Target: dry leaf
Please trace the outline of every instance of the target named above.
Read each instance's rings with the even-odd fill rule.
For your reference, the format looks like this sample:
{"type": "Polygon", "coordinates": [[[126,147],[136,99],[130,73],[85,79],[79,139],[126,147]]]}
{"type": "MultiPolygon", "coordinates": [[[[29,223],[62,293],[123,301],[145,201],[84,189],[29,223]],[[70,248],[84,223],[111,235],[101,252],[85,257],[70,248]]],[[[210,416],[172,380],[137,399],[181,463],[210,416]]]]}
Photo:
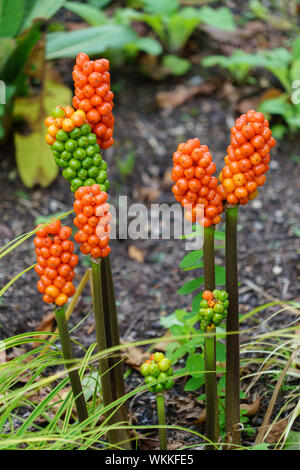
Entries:
{"type": "Polygon", "coordinates": [[[157,188],[153,187],[144,187],[139,189],[139,195],[141,200],[144,200],[150,203],[157,201],[161,193],[161,190],[157,188]]]}
{"type": "Polygon", "coordinates": [[[7,351],[3,350],[1,351],[0,352],[0,364],[2,364],[6,363],[6,352],[7,351]]]}
{"type": "MultiPolygon", "coordinates": [[[[125,363],[126,363],[133,367],[134,369],[139,370],[140,366],[147,360],[149,359],[149,354],[148,352],[144,352],[140,349],[136,347],[130,347],[122,354],[125,358],[125,363]]],[[[123,343],[123,341],[120,342],[123,343]]]]}
{"type": "Polygon", "coordinates": [[[258,96],[253,97],[251,98],[247,98],[243,100],[238,104],[236,108],[238,112],[242,114],[247,112],[250,109],[257,109],[260,103],[268,99],[271,99],[279,97],[282,93],[283,92],[276,88],[270,88],[258,96]]]}
{"type": "Polygon", "coordinates": [[[265,439],[266,442],[271,444],[272,443],[277,443],[280,437],[283,433],[288,424],[288,418],[284,418],[284,419],[277,422],[273,425],[274,424],[269,425],[266,429],[266,432],[271,428],[270,432],[268,433],[266,438],[265,439]]]}
{"type": "Polygon", "coordinates": [[[159,342],[155,344],[155,350],[161,351],[164,352],[166,351],[167,347],[170,343],[171,342],[167,340],[173,336],[169,330],[162,338],[159,342]]]}
{"type": "Polygon", "coordinates": [[[240,405],[241,410],[245,410],[247,411],[246,415],[248,416],[252,416],[256,414],[258,412],[261,400],[262,399],[258,396],[256,400],[251,404],[248,404],[244,403],[240,405]]]}
{"type": "Polygon", "coordinates": [[[128,251],[129,257],[140,263],[142,263],[144,262],[144,258],[145,256],[143,251],[139,249],[135,246],[134,245],[130,245],[128,251]]]}
{"type": "Polygon", "coordinates": [[[174,108],[183,104],[188,100],[199,94],[210,95],[216,89],[216,84],[212,82],[204,82],[202,84],[190,87],[184,86],[179,86],[172,91],[164,92],[158,92],[155,98],[157,106],[161,108],[174,108]]]}

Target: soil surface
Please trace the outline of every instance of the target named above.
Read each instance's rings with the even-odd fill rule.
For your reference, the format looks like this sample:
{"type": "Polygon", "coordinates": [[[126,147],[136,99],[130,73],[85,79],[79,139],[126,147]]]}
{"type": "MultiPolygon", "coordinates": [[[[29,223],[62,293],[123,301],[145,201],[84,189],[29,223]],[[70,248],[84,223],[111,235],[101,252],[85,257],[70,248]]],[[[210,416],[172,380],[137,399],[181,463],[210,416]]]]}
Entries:
{"type": "MultiPolygon", "coordinates": [[[[230,128],[237,116],[235,103],[224,94],[223,77],[217,82],[215,90],[209,95],[199,94],[180,106],[171,109],[159,108],[156,103],[157,92],[174,90],[178,85],[189,88],[208,74],[196,65],[192,73],[182,78],[155,82],[140,75],[135,68],[112,70],[112,82],[117,90],[114,111],[116,122],[114,148],[104,152],[104,158],[108,161],[111,184],[110,202],[118,207],[119,196],[128,196],[127,204],[144,203],[149,209],[151,204],[174,203],[169,170],[172,164],[172,155],[179,142],[196,137],[209,146],[219,172],[223,165],[223,160],[230,138],[230,128]],[[120,178],[116,158],[124,159],[133,151],[135,156],[135,164],[131,174],[120,178]]],[[[241,313],[245,313],[273,299],[297,300],[297,270],[299,266],[299,223],[300,215],[298,183],[299,179],[299,165],[291,157],[299,154],[300,139],[291,136],[279,142],[272,151],[270,167],[265,186],[260,189],[258,198],[239,210],[239,264],[241,313]]],[[[184,272],[177,266],[186,253],[184,240],[149,240],[113,240],[111,257],[116,293],[121,336],[124,341],[134,341],[159,337],[166,332],[160,325],[160,317],[171,314],[177,307],[190,310],[192,297],[179,295],[176,290],[185,282],[193,278],[193,272],[184,272]],[[139,256],[141,262],[134,259],[133,255],[139,256]]],[[[34,188],[28,191],[19,179],[15,165],[13,142],[0,150],[0,164],[1,210],[0,233],[1,247],[22,233],[32,230],[38,217],[71,209],[73,196],[61,175],[48,189],[34,188]]],[[[0,299],[0,334],[1,338],[36,329],[51,308],[44,304],[36,288],[37,274],[32,270],[24,274],[0,299]]],[[[195,423],[195,413],[187,412],[196,406],[201,410],[196,393],[183,393],[184,383],[178,383],[167,399],[167,419],[170,424],[176,422],[204,432],[202,427],[195,423]]],[[[31,238],[1,260],[0,285],[4,285],[20,272],[35,262],[34,245],[31,238]]],[[[260,325],[251,320],[243,325],[244,329],[256,325],[255,334],[284,327],[297,320],[294,313],[287,310],[273,317],[266,325],[262,323],[275,309],[265,309],[260,314],[260,325]]],[[[137,396],[129,406],[133,423],[150,424],[156,419],[154,398],[149,404],[150,395],[137,396]]],[[[91,309],[91,295],[87,286],[70,321],[72,326],[79,322],[91,309]]],[[[92,314],[75,333],[74,338],[86,346],[95,340],[92,314]]],[[[72,61],[64,60],[56,64],[65,82],[71,86],[72,61]]],[[[170,435],[170,444],[194,442],[192,436],[174,431],[170,435]]],[[[81,255],[79,264],[74,283],[78,283],[87,266],[87,260],[81,255]]],[[[260,412],[252,419],[253,426],[260,426],[267,399],[262,401],[260,412]]],[[[126,381],[130,390],[139,383],[139,375],[134,371],[126,381]]],[[[216,262],[224,266],[223,250],[217,253],[216,262]]],[[[144,447],[158,445],[155,439],[144,442],[144,447]]],[[[263,382],[255,391],[267,392],[263,382]]],[[[73,219],[69,216],[64,222],[71,224],[73,219]]],[[[248,443],[246,434],[243,442],[248,443]]],[[[218,229],[224,229],[223,223],[218,229]]]]}

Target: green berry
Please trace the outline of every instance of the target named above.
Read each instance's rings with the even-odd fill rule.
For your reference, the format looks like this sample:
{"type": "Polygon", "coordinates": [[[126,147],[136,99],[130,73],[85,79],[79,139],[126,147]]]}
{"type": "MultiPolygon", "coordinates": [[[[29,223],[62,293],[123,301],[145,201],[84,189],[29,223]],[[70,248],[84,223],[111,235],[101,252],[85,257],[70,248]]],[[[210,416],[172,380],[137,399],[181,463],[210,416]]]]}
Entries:
{"type": "Polygon", "coordinates": [[[96,178],[98,175],[99,171],[98,167],[94,166],[91,166],[88,170],[89,177],[94,178],[96,178]]]}
{"type": "Polygon", "coordinates": [[[224,308],[222,304],[220,303],[216,303],[214,307],[214,312],[217,313],[222,314],[224,312],[224,308]]]}
{"type": "Polygon", "coordinates": [[[78,139],[78,143],[79,147],[83,148],[87,148],[88,146],[88,141],[86,136],[84,135],[83,135],[78,139]]]}
{"type": "Polygon", "coordinates": [[[77,172],[77,176],[83,180],[84,182],[87,179],[88,175],[88,173],[86,169],[82,168],[77,172]]]}
{"type": "Polygon", "coordinates": [[[164,391],[164,385],[161,383],[159,383],[155,385],[155,391],[156,393],[160,393],[164,391]]]}
{"type": "Polygon", "coordinates": [[[175,384],[174,380],[170,379],[164,384],[164,386],[166,390],[170,390],[174,385],[175,384]]]}
{"type": "Polygon", "coordinates": [[[56,134],[56,139],[59,141],[64,142],[68,140],[68,136],[69,137],[67,132],[66,132],[62,129],[60,129],[56,134]]]}
{"type": "Polygon", "coordinates": [[[65,117],[65,112],[60,106],[56,106],[52,111],[51,114],[54,118],[65,117]]]}
{"type": "Polygon", "coordinates": [[[154,377],[151,375],[147,375],[145,379],[145,383],[148,385],[156,381],[155,377],[154,377]]]}
{"type": "Polygon", "coordinates": [[[103,160],[102,160],[100,168],[102,170],[107,170],[108,164],[107,166],[107,162],[106,162],[103,160]]]}
{"type": "Polygon", "coordinates": [[[65,150],[61,153],[60,158],[67,162],[72,158],[72,154],[69,151],[65,150]]]}
{"type": "Polygon", "coordinates": [[[81,132],[80,128],[76,127],[68,134],[70,135],[71,139],[75,139],[75,140],[79,139],[80,135],[81,137],[81,132]]]}
{"type": "Polygon", "coordinates": [[[169,359],[165,358],[161,360],[158,365],[160,370],[164,372],[168,370],[171,365],[171,363],[169,359]]]}
{"type": "Polygon", "coordinates": [[[77,141],[73,139],[68,139],[65,143],[65,150],[67,150],[67,151],[72,153],[73,152],[74,152],[78,145],[77,146],[77,141]]]}
{"type": "Polygon", "coordinates": [[[107,185],[103,184],[96,183],[99,184],[100,189],[101,191],[105,191],[106,192],[107,191],[106,186],[107,185]]]}
{"type": "Polygon", "coordinates": [[[102,159],[101,155],[100,154],[96,154],[95,156],[94,154],[93,161],[93,165],[99,167],[101,165],[102,159]]]}
{"type": "Polygon", "coordinates": [[[69,167],[65,169],[62,174],[64,178],[68,181],[69,181],[73,180],[76,176],[76,172],[69,167]]]}
{"type": "Polygon", "coordinates": [[[81,129],[81,132],[82,136],[88,136],[86,135],[91,134],[91,129],[89,124],[86,123],[82,125],[80,129],[81,129]]]}
{"type": "Polygon", "coordinates": [[[86,153],[84,149],[82,148],[77,148],[74,153],[74,158],[78,160],[82,160],[86,157],[86,153]]]}
{"type": "Polygon", "coordinates": [[[203,299],[204,300],[201,300],[200,304],[200,308],[207,308],[208,306],[208,301],[203,299]]]}
{"type": "Polygon", "coordinates": [[[67,162],[60,158],[56,159],[55,158],[56,163],[61,167],[63,168],[67,168],[68,166],[68,162],[67,162]]]}
{"type": "Polygon", "coordinates": [[[157,377],[158,376],[160,372],[160,368],[155,364],[151,364],[149,370],[151,375],[155,377],[157,377]]]}
{"type": "Polygon", "coordinates": [[[63,151],[64,151],[65,147],[63,143],[58,141],[55,141],[52,147],[54,148],[52,149],[60,153],[63,151]]]}
{"type": "MultiPolygon", "coordinates": [[[[107,172],[104,170],[103,170],[99,172],[97,176],[96,180],[97,184],[104,184],[106,182],[107,178],[107,172]]],[[[99,171],[98,168],[96,169],[99,171]]]]}
{"type": "Polygon", "coordinates": [[[85,180],[84,185],[85,186],[91,186],[96,183],[95,179],[91,178],[89,178],[85,180]]]}
{"type": "Polygon", "coordinates": [[[173,376],[174,372],[174,371],[172,367],[170,367],[166,372],[168,376],[173,376]]]}
{"type": "Polygon", "coordinates": [[[215,298],[218,298],[219,290],[218,289],[214,289],[212,292],[215,298]]]}
{"type": "Polygon", "coordinates": [[[86,148],[86,151],[87,155],[92,157],[96,154],[96,150],[95,150],[94,146],[90,145],[86,148]]]}
{"type": "Polygon", "coordinates": [[[228,294],[225,290],[221,290],[220,292],[219,290],[219,300],[224,301],[226,301],[228,298],[228,294]]]}
{"type": "Polygon", "coordinates": [[[224,300],[226,301],[223,301],[223,305],[225,309],[227,309],[229,305],[229,301],[228,300],[224,300]]]}
{"type": "Polygon", "coordinates": [[[80,171],[81,166],[81,162],[79,160],[72,158],[69,162],[69,167],[76,171],[76,173],[79,169],[80,171]]]}
{"type": "Polygon", "coordinates": [[[95,134],[94,133],[90,133],[87,137],[89,145],[97,145],[97,138],[95,134]]]}
{"type": "Polygon", "coordinates": [[[104,184],[105,188],[105,192],[109,192],[108,191],[110,187],[110,181],[107,180],[104,184]]]}
{"type": "Polygon", "coordinates": [[[200,308],[198,314],[199,312],[199,316],[202,318],[204,318],[206,314],[206,308],[200,308]]]}
{"type": "Polygon", "coordinates": [[[212,318],[213,323],[217,326],[221,324],[223,320],[223,315],[216,313],[213,316],[213,320],[212,318]]]}
{"type": "Polygon", "coordinates": [[[168,377],[167,373],[163,372],[161,372],[158,377],[159,380],[164,380],[168,379],[168,377]]]}
{"type": "Polygon", "coordinates": [[[206,309],[205,320],[209,323],[210,323],[213,317],[215,312],[214,311],[212,308],[208,308],[206,309]]]}
{"type": "Polygon", "coordinates": [[[159,352],[155,352],[157,353],[154,353],[154,360],[157,364],[158,363],[165,357],[163,353],[159,352]]]}
{"type": "Polygon", "coordinates": [[[83,182],[82,179],[78,178],[79,177],[75,177],[75,178],[71,180],[71,184],[74,189],[75,187],[75,190],[82,186],[83,186],[83,182]]]}
{"type": "Polygon", "coordinates": [[[149,375],[149,371],[150,365],[146,363],[144,363],[143,365],[142,363],[141,370],[142,375],[146,376],[149,375]]]}
{"type": "Polygon", "coordinates": [[[93,161],[91,157],[85,157],[82,161],[82,166],[83,168],[88,169],[92,166],[93,162],[93,161]]]}

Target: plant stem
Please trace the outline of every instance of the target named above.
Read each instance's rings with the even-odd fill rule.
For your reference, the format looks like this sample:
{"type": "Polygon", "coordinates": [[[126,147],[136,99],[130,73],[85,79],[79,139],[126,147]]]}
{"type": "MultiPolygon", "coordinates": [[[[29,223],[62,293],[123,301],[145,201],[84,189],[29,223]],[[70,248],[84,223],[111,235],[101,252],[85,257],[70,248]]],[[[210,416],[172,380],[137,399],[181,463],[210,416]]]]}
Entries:
{"type": "MultiPolygon", "coordinates": [[[[120,338],[116,304],[113,280],[110,260],[109,256],[102,259],[101,266],[102,288],[103,303],[104,313],[105,311],[104,319],[106,331],[106,335],[107,347],[120,346],[120,338]]],[[[110,375],[111,379],[112,394],[114,401],[125,395],[125,389],[122,359],[120,353],[115,353],[114,356],[109,358],[110,375]]],[[[121,421],[127,421],[127,412],[126,405],[125,403],[118,409],[117,413],[121,421]]],[[[120,430],[123,434],[123,441],[129,438],[128,430],[120,430]]],[[[123,445],[128,449],[126,450],[131,450],[131,446],[130,441],[123,445]]]]}
{"type": "MultiPolygon", "coordinates": [[[[103,288],[103,279],[101,275],[101,265],[104,260],[91,258],[92,270],[92,293],[94,306],[95,324],[98,352],[103,351],[111,346],[110,333],[111,329],[109,324],[110,322],[110,313],[106,305],[104,310],[103,288]]],[[[105,357],[100,359],[99,364],[99,368],[101,376],[101,383],[103,402],[104,406],[111,404],[116,399],[116,395],[113,391],[114,389],[113,383],[112,366],[110,358],[105,357]]],[[[125,450],[130,443],[128,443],[128,436],[125,430],[115,428],[115,429],[108,431],[108,441],[112,444],[122,443],[125,450]]],[[[120,409],[114,410],[114,412],[109,421],[110,425],[117,423],[125,419],[120,414],[120,409]]]]}
{"type": "Polygon", "coordinates": [[[226,287],[229,297],[229,302],[228,315],[226,325],[226,383],[225,416],[227,441],[236,444],[241,444],[241,439],[240,432],[236,430],[240,419],[240,368],[239,345],[239,310],[238,287],[237,243],[237,230],[238,206],[226,208],[226,287]]]}
{"type": "MultiPolygon", "coordinates": [[[[217,388],[216,367],[216,339],[215,332],[207,332],[205,336],[205,350],[204,354],[205,358],[205,370],[206,406],[206,437],[214,443],[218,442],[219,438],[219,429],[218,406],[217,388]]],[[[215,275],[214,252],[214,226],[204,228],[204,245],[203,254],[204,276],[204,288],[211,291],[215,288],[215,275]]]]}
{"type": "Polygon", "coordinates": [[[68,371],[69,377],[74,398],[79,422],[81,422],[88,418],[88,416],[85,399],[83,393],[82,387],[79,375],[78,370],[70,370],[75,364],[71,362],[74,358],[71,342],[66,320],[65,311],[65,306],[55,310],[55,315],[62,348],[64,360],[68,361],[65,366],[68,371]]]}
{"type": "MultiPolygon", "coordinates": [[[[161,393],[156,395],[157,408],[158,414],[158,423],[161,427],[166,425],[165,414],[165,408],[164,395],[165,394],[161,393]]],[[[167,434],[166,429],[166,427],[159,428],[159,430],[160,450],[167,450],[167,434]]]]}

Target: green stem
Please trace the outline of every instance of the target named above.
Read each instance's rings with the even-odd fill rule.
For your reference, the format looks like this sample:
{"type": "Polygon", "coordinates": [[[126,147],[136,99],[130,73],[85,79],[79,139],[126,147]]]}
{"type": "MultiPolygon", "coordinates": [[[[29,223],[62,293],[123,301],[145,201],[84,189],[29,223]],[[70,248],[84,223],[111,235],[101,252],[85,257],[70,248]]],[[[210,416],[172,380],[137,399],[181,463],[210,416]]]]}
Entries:
{"type": "MultiPolygon", "coordinates": [[[[165,413],[165,409],[164,394],[162,393],[156,395],[157,408],[158,414],[158,424],[161,426],[166,426],[165,413]]],[[[166,427],[161,427],[163,428],[159,428],[159,432],[160,448],[162,450],[167,450],[167,436],[166,427]]]]}
{"type": "MultiPolygon", "coordinates": [[[[207,332],[205,336],[205,349],[204,353],[205,359],[205,370],[206,406],[206,437],[214,443],[218,442],[219,438],[218,398],[217,393],[216,362],[216,339],[215,332],[207,332]]],[[[204,246],[203,253],[204,275],[204,288],[211,291],[215,289],[215,275],[214,252],[214,226],[204,228],[204,246]]]]}
{"type": "Polygon", "coordinates": [[[72,349],[71,341],[68,329],[65,314],[65,306],[55,310],[55,315],[62,348],[64,360],[66,361],[66,368],[68,371],[70,381],[73,394],[79,422],[81,422],[88,418],[88,416],[85,399],[83,393],[82,387],[79,375],[78,370],[71,370],[74,366],[74,362],[71,361],[74,360],[74,357],[72,349]]]}
{"type": "MultiPolygon", "coordinates": [[[[92,270],[92,293],[94,306],[95,324],[98,352],[105,350],[113,345],[111,339],[110,310],[109,312],[105,299],[106,293],[105,280],[104,282],[105,272],[102,276],[102,266],[103,260],[98,260],[91,258],[92,270]]],[[[99,364],[99,368],[101,376],[101,384],[103,401],[103,405],[106,406],[114,402],[120,396],[116,396],[115,390],[114,365],[110,357],[105,357],[100,359],[99,364]]],[[[128,435],[126,430],[116,428],[108,431],[108,441],[112,444],[121,444],[125,450],[130,444],[128,441],[128,435]]],[[[113,414],[109,421],[109,425],[115,424],[125,419],[119,409],[113,410],[113,414]]]]}
{"type": "Polygon", "coordinates": [[[229,305],[226,326],[226,387],[225,414],[227,441],[236,444],[241,444],[241,439],[240,432],[237,431],[237,426],[240,421],[240,368],[239,345],[239,310],[238,287],[237,241],[237,230],[238,206],[226,208],[226,287],[229,297],[229,305]]]}

